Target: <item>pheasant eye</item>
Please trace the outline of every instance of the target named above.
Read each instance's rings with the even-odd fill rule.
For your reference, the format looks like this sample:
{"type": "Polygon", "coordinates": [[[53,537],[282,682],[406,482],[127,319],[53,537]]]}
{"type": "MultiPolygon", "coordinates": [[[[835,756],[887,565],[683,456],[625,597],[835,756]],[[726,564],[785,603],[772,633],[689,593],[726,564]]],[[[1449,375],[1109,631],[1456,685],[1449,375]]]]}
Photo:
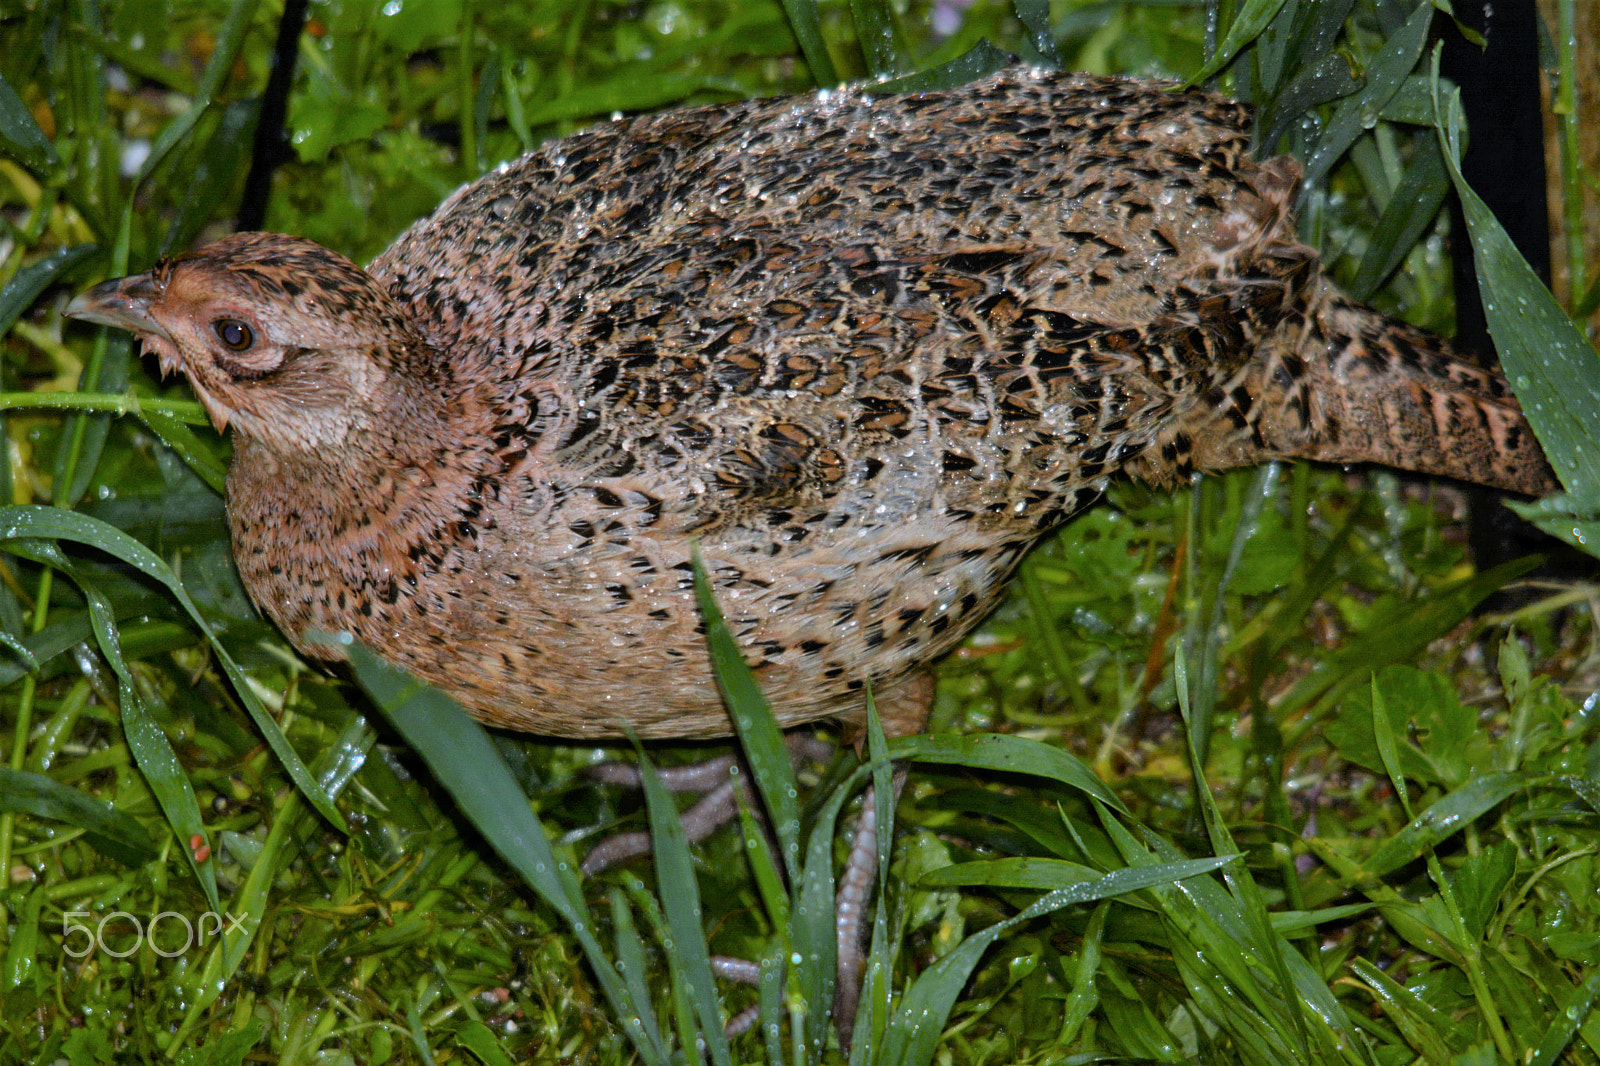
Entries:
{"type": "Polygon", "coordinates": [[[243,322],[232,319],[220,319],[213,324],[214,331],[225,347],[235,352],[241,352],[248,349],[254,344],[255,338],[253,330],[243,322]]]}

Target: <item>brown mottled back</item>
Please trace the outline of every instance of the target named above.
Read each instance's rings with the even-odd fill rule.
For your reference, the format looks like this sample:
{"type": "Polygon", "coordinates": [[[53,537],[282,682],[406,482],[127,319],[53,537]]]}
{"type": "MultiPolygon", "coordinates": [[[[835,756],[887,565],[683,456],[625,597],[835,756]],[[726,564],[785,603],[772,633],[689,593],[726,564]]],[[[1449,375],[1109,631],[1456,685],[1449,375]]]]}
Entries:
{"type": "Polygon", "coordinates": [[[614,122],[550,145],[462,189],[359,274],[342,258],[296,238],[244,234],[79,299],[78,313],[134,328],[237,432],[228,503],[241,572],[255,599],[306,653],[305,629],[347,630],[496,723],[558,736],[701,737],[730,731],[707,665],[691,590],[690,553],[697,543],[714,575],[722,605],[784,722],[857,712],[868,680],[908,731],[926,709],[920,669],[963,637],[994,604],[1021,553],[1126,472],[1159,483],[1278,456],[1381,462],[1537,494],[1555,485],[1501,377],[1456,359],[1438,339],[1348,302],[1330,286],[1287,215],[1298,172],[1289,160],[1252,161],[1243,106],[1149,82],[1012,70],[956,90],[887,98],[852,91],[671,112],[614,122]]]}

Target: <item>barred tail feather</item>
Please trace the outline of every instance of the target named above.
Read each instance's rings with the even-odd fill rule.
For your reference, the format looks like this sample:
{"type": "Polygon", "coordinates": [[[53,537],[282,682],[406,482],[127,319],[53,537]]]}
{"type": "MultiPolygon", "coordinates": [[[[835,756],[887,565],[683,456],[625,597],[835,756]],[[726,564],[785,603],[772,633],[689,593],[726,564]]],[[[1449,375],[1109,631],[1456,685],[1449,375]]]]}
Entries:
{"type": "MultiPolygon", "coordinates": [[[[1252,414],[1253,448],[1258,454],[1339,463],[1373,462],[1416,472],[1459,479],[1531,496],[1549,494],[1560,487],[1501,372],[1473,364],[1431,334],[1354,303],[1329,289],[1319,308],[1305,319],[1300,336],[1283,335],[1260,352],[1251,369],[1259,399],[1252,414]]],[[[1196,457],[1201,466],[1236,466],[1231,454],[1196,457]]]]}

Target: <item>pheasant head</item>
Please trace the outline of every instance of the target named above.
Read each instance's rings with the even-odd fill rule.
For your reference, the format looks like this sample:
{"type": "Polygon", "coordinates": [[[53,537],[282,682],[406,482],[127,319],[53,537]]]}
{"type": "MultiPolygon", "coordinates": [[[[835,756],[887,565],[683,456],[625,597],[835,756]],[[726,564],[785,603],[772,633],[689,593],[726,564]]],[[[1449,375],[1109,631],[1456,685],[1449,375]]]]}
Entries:
{"type": "Polygon", "coordinates": [[[241,233],[217,241],[190,255],[161,262],[149,272],[104,282],[68,304],[66,315],[128,330],[157,358],[163,373],[184,372],[215,425],[261,443],[285,457],[343,447],[371,427],[374,417],[392,408],[394,394],[418,368],[433,365],[428,346],[402,307],[366,272],[346,258],[308,240],[269,233],[241,233]]]}

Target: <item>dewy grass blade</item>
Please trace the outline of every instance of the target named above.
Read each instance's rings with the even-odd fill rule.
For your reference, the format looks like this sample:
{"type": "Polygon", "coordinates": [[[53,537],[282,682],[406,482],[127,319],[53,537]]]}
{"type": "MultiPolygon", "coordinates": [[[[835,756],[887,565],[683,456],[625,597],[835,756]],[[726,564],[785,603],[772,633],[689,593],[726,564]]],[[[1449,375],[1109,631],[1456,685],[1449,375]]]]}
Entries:
{"type": "Polygon", "coordinates": [[[839,83],[839,78],[834,67],[822,32],[817,0],[781,0],[796,39],[800,45],[806,62],[817,85],[824,88],[831,88],[839,83]]]}
{"type": "Polygon", "coordinates": [[[189,425],[206,425],[210,422],[198,401],[158,399],[127,392],[109,394],[85,392],[57,393],[17,392],[0,392],[0,411],[27,410],[76,410],[138,417],[142,419],[152,410],[158,410],[171,419],[189,425]]]}
{"type": "Polygon", "coordinates": [[[1420,1053],[1418,1062],[1456,1062],[1460,1060],[1451,1045],[1459,1042],[1459,1022],[1449,1013],[1427,1002],[1426,988],[1414,989],[1401,984],[1368,959],[1356,957],[1348,964],[1356,978],[1365,983],[1367,990],[1386,1017],[1420,1053]]]}
{"type": "MultiPolygon", "coordinates": [[[[96,250],[93,244],[80,244],[69,248],[59,248],[43,258],[22,268],[0,290],[0,335],[4,335],[23,313],[46,288],[96,250]]],[[[3,80],[0,80],[0,94],[6,91],[3,80]]]]}
{"type": "Polygon", "coordinates": [[[1308,705],[1325,706],[1357,682],[1365,681],[1374,669],[1414,657],[1431,642],[1453,629],[1485,597],[1537,566],[1537,559],[1522,559],[1484,571],[1407,602],[1395,601],[1382,607],[1364,631],[1327,656],[1276,701],[1275,712],[1282,721],[1308,705]]]}
{"type": "Polygon", "coordinates": [[[1383,212],[1349,290],[1355,299],[1365,301],[1371,298],[1416,245],[1436,217],[1448,189],[1448,176],[1441,151],[1433,140],[1426,140],[1419,144],[1417,155],[1412,159],[1383,212]]]}
{"type": "Polygon", "coordinates": [[[1071,862],[1037,858],[1015,858],[964,862],[928,872],[919,883],[927,887],[946,887],[981,885],[1067,893],[1073,903],[1095,902],[1128,894],[1158,885],[1211,873],[1233,862],[1232,856],[1180,860],[1148,866],[1130,867],[1105,873],[1071,862]]]}
{"type": "Polygon", "coordinates": [[[1015,63],[1016,57],[985,40],[981,40],[960,56],[942,65],[915,73],[875,83],[870,87],[873,92],[892,93],[941,90],[956,87],[1015,63]]]}
{"type": "Polygon", "coordinates": [[[735,796],[738,806],[739,825],[744,843],[744,852],[750,865],[758,894],[775,928],[787,928],[790,919],[791,903],[785,891],[783,876],[779,868],[779,860],[760,822],[758,815],[752,810],[743,790],[737,790],[735,796]]]}
{"type": "Polygon", "coordinates": [[[1485,203],[1467,186],[1459,167],[1462,120],[1458,95],[1438,84],[1436,68],[1434,96],[1441,145],[1467,220],[1488,328],[1514,391],[1568,495],[1515,509],[1548,531],[1593,553],[1600,549],[1600,380],[1600,356],[1561,308],[1516,249],[1485,203]]]}
{"type": "MultiPolygon", "coordinates": [[[[886,893],[890,875],[894,798],[893,774],[886,741],[870,687],[867,697],[866,729],[872,790],[870,797],[874,810],[876,872],[871,896],[858,904],[862,917],[871,916],[872,930],[867,957],[861,973],[856,1022],[852,1042],[852,1062],[861,1061],[864,1052],[876,1046],[879,1040],[878,1027],[888,1017],[894,946],[888,939],[886,893]]],[[[867,814],[864,795],[862,818],[867,814]]]]}
{"type": "Polygon", "coordinates": [[[781,849],[783,866],[791,882],[799,875],[799,830],[798,789],[789,752],[765,698],[745,662],[717,604],[703,559],[697,549],[694,556],[694,580],[696,596],[706,629],[706,640],[717,680],[781,849]]]}
{"type": "MultiPolygon", "coordinates": [[[[1253,878],[1243,865],[1229,863],[1221,871],[1247,929],[1246,946],[1253,949],[1258,960],[1268,968],[1282,1002],[1286,1005],[1287,1026],[1296,1040],[1300,1060],[1310,1061],[1312,1036],[1301,1013],[1294,1005],[1299,1003],[1284,957],[1293,950],[1272,928],[1265,903],[1253,878]]],[[[1180,652],[1174,661],[1179,708],[1185,723],[1185,733],[1189,746],[1192,789],[1213,853],[1225,856],[1237,856],[1242,852],[1228,830],[1205,776],[1207,744],[1202,741],[1192,706],[1193,696],[1187,673],[1185,656],[1180,652]]],[[[1230,573],[1237,560],[1237,554],[1231,554],[1227,568],[1230,573]]],[[[1202,684],[1214,684],[1214,677],[1203,677],[1202,684]]]]}
{"type": "MultiPolygon", "coordinates": [[[[758,993],[761,1018],[760,1025],[763,1042],[770,1065],[779,1066],[784,1062],[781,1037],[784,1001],[783,992],[785,975],[793,969],[790,963],[791,947],[786,936],[775,936],[759,962],[758,993]]],[[[803,1057],[808,1016],[797,1010],[790,1010],[796,1064],[806,1061],[803,1057]]]]}
{"type": "Polygon", "coordinates": [[[1100,966],[1102,941],[1110,904],[1103,901],[1094,910],[1083,933],[1071,989],[1065,1001],[1060,1032],[1057,1043],[1062,1046],[1070,1046],[1100,1000],[1095,979],[1100,966]]]}
{"type": "MultiPolygon", "coordinates": [[[[169,152],[185,138],[204,114],[213,106],[214,98],[231,72],[243,41],[252,23],[259,0],[233,0],[201,77],[195,99],[184,113],[167,125],[156,137],[134,183],[135,190],[147,181],[169,152]]],[[[134,198],[130,196],[128,205],[131,210],[134,198]]]]}
{"type": "Polygon", "coordinates": [[[1386,42],[1382,50],[1366,71],[1366,85],[1360,92],[1343,100],[1306,162],[1300,199],[1302,207],[1314,190],[1322,188],[1324,179],[1333,166],[1368,128],[1414,70],[1421,55],[1432,22],[1433,8],[1431,3],[1420,3],[1404,27],[1386,42]]]}
{"type": "Polygon", "coordinates": [[[797,973],[800,994],[805,1004],[809,1061],[819,1061],[827,1038],[827,1028],[837,984],[837,945],[835,921],[834,845],[840,812],[844,804],[864,782],[870,770],[861,765],[839,784],[818,812],[811,829],[797,902],[792,912],[791,937],[795,952],[800,956],[797,973]]]}
{"type": "MultiPolygon", "coordinates": [[[[1258,528],[1267,499],[1272,495],[1280,465],[1272,461],[1251,474],[1249,489],[1242,500],[1228,510],[1227,517],[1232,519],[1233,528],[1227,556],[1221,567],[1211,566],[1204,568],[1204,581],[1200,602],[1210,608],[1202,620],[1196,612],[1184,635],[1183,646],[1197,651],[1200,665],[1196,686],[1191,694],[1193,719],[1187,734],[1196,742],[1197,765],[1204,765],[1207,760],[1213,720],[1220,686],[1217,682],[1223,638],[1227,630],[1224,617],[1225,594],[1235,575],[1247,544],[1258,528]]],[[[1198,495],[1203,504],[1213,493],[1203,491],[1198,495]]]]}
{"type": "MultiPolygon", "coordinates": [[[[55,488],[52,501],[60,508],[74,508],[82,499],[92,481],[111,428],[111,419],[107,416],[74,414],[67,419],[64,434],[72,442],[57,454],[52,473],[55,488]]],[[[128,388],[132,362],[132,339],[122,333],[107,336],[103,329],[96,342],[93,356],[79,383],[102,393],[122,393],[128,388]]]]}
{"type": "MultiPolygon", "coordinates": [[[[117,678],[119,710],[128,747],[179,843],[208,838],[194,789],[164,732],[151,715],[121,651],[115,616],[108,600],[94,584],[83,578],[54,541],[40,540],[11,542],[10,551],[51,566],[75,582],[84,596],[97,645],[117,678]]],[[[214,912],[221,909],[214,865],[197,859],[194,850],[186,846],[181,850],[214,912]]]]}
{"type": "Polygon", "coordinates": [[[932,1061],[952,1006],[983,954],[991,944],[1009,929],[1071,904],[1064,893],[1052,892],[1042,897],[1013,917],[994,924],[969,937],[920,975],[905,993],[894,1021],[889,1025],[875,1061],[882,1066],[925,1066],[932,1061]]]}
{"type": "Polygon", "coordinates": [[[487,1066],[515,1066],[514,1062],[502,1049],[495,1034],[480,1021],[472,1021],[460,1029],[456,1036],[457,1041],[480,1059],[487,1066]]]}
{"type": "Polygon", "coordinates": [[[50,139],[39,126],[28,107],[6,80],[0,75],[0,151],[13,158],[42,179],[51,178],[63,166],[62,161],[50,139]]]}
{"type": "Polygon", "coordinates": [[[1242,49],[1256,39],[1275,17],[1283,6],[1285,0],[1248,0],[1234,19],[1216,52],[1190,79],[1188,84],[1197,84],[1209,78],[1232,62],[1242,49]]]}
{"type": "Polygon", "coordinates": [[[1033,46],[1045,62],[1053,67],[1060,68],[1063,64],[1063,59],[1057,46],[1051,24],[1048,0],[1014,0],[1015,14],[1027,30],[1033,46]]]}
{"type": "MultiPolygon", "coordinates": [[[[1407,826],[1390,838],[1361,865],[1368,876],[1380,878],[1417,859],[1512,796],[1529,788],[1535,782],[1532,775],[1516,772],[1476,774],[1460,787],[1446,794],[1410,820],[1407,826]]],[[[1403,777],[1392,777],[1398,788],[1403,777]]]]}
{"type": "Polygon", "coordinates": [[[699,1040],[717,1066],[732,1066],[704,932],[701,904],[694,866],[677,809],[643,749],[635,738],[641,782],[646,802],[659,892],[670,933],[664,949],[672,956],[674,973],[688,984],[687,993],[699,1022],[699,1040]]]}
{"type": "Polygon", "coordinates": [[[670,1057],[659,1033],[645,1030],[642,1011],[634,1006],[631,992],[594,937],[594,925],[572,867],[556,860],[543,828],[485,730],[446,695],[417,682],[357,643],[346,648],[358,680],[490,843],[572,930],[615,1012],[616,1017],[645,1061],[665,1064],[670,1057]]]}
{"type": "Polygon", "coordinates": [[[1126,817],[1127,811],[1121,802],[1087,766],[1069,753],[1026,738],[995,734],[960,737],[928,735],[896,739],[889,747],[894,758],[958,765],[1001,772],[1030,774],[1055,780],[1079,791],[1126,817]]]}
{"type": "Polygon", "coordinates": [[[885,0],[851,0],[851,7],[858,45],[867,62],[869,74],[876,79],[897,73],[901,68],[900,61],[905,51],[896,31],[894,15],[885,0]]]}
{"type": "Polygon", "coordinates": [[[141,412],[141,420],[210,487],[219,494],[225,494],[226,467],[213,450],[185,425],[166,411],[150,408],[141,412]]]}
{"type": "Polygon", "coordinates": [[[25,812],[39,818],[82,828],[90,845],[97,850],[131,867],[137,867],[158,857],[159,851],[142,824],[124,812],[100,800],[42,774],[0,768],[0,811],[25,812]]]}
{"type": "MultiPolygon", "coordinates": [[[[225,913],[230,919],[191,978],[188,1009],[174,1037],[173,1048],[186,1046],[186,1033],[203,1022],[209,1010],[235,977],[269,910],[275,884],[299,854],[313,816],[304,806],[304,794],[290,792],[276,812],[265,842],[252,861],[249,872],[228,903],[225,913]]],[[[337,796],[364,761],[377,737],[359,716],[351,715],[339,738],[316,758],[313,770],[320,787],[331,796],[337,796]]]]}
{"type": "Polygon", "coordinates": [[[1553,1066],[1570,1045],[1580,1029],[1590,1021],[1600,1000],[1600,973],[1590,972],[1585,979],[1569,992],[1558,1009],[1550,1013],[1550,1024],[1531,1055],[1526,1061],[1529,1066],[1553,1066]]]}
{"type": "MultiPolygon", "coordinates": [[[[620,889],[612,888],[608,894],[616,943],[617,969],[626,985],[636,1009],[640,1010],[641,1024],[645,1032],[659,1032],[659,1027],[651,1000],[648,984],[648,965],[643,950],[643,945],[625,895],[620,889]]],[[[635,890],[642,893],[644,887],[635,881],[635,890]]]]}
{"type": "Polygon", "coordinates": [[[0,660],[0,686],[8,685],[22,678],[41,664],[44,664],[91,636],[87,614],[83,612],[58,612],[58,619],[44,628],[22,639],[24,655],[20,655],[17,661],[0,660]]]}
{"type": "Polygon", "coordinates": [[[19,506],[0,509],[0,543],[31,538],[46,541],[71,541],[107,552],[159,582],[173,595],[211,647],[237,695],[261,733],[295,783],[324,817],[343,832],[346,823],[323,790],[317,785],[240,668],[218,639],[172,570],[159,556],[130,536],[104,522],[60,508],[43,506],[19,506]]]}

